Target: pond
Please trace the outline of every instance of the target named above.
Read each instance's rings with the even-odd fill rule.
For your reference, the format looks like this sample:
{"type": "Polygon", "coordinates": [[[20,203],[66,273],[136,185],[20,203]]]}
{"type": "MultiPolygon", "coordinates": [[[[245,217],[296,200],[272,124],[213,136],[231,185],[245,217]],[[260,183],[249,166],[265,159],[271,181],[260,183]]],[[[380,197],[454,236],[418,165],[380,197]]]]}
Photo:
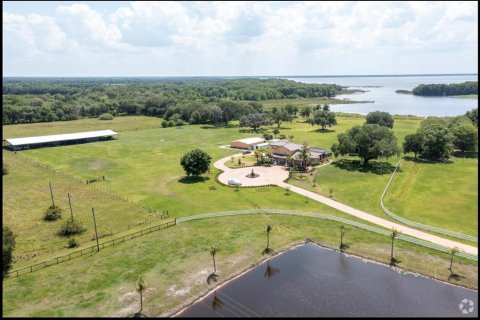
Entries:
{"type": "Polygon", "coordinates": [[[396,271],[386,266],[326,249],[312,243],[308,243],[294,248],[272,258],[216,290],[186,309],[176,316],[183,317],[477,317],[478,298],[477,291],[455,286],[421,276],[396,271]]]}

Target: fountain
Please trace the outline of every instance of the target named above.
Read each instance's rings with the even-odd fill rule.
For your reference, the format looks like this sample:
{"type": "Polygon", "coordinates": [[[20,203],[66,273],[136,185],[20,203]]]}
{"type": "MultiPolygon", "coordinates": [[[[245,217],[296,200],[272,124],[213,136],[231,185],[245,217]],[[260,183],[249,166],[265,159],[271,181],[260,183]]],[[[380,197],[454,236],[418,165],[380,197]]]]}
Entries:
{"type": "Polygon", "coordinates": [[[249,178],[255,178],[259,177],[259,174],[254,173],[254,170],[253,167],[251,173],[247,174],[246,177],[249,178]]]}

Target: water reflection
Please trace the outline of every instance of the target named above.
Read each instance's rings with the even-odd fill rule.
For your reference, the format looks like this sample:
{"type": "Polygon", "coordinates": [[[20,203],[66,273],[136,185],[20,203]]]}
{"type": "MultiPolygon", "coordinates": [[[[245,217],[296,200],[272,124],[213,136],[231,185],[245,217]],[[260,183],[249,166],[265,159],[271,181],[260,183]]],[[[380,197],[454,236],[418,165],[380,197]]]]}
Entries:
{"type": "Polygon", "coordinates": [[[214,291],[213,300],[212,298],[211,308],[216,311],[221,308],[224,303],[217,295],[216,293],[218,292],[214,291]]]}
{"type": "Polygon", "coordinates": [[[270,266],[269,261],[267,261],[267,266],[264,275],[264,277],[270,278],[274,276],[276,274],[280,272],[280,270],[274,267],[270,266]]]}

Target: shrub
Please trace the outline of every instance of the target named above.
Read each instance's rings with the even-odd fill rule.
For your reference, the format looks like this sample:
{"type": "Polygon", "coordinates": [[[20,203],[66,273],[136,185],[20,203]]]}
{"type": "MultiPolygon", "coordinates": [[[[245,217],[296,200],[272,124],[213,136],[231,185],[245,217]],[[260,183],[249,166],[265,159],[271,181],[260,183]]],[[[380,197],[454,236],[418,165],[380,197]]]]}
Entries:
{"type": "Polygon", "coordinates": [[[68,219],[62,226],[59,232],[59,235],[64,236],[68,236],[78,234],[80,234],[86,230],[83,226],[83,224],[78,219],[74,218],[72,219],[68,219]]]}
{"type": "Polygon", "coordinates": [[[61,214],[62,210],[57,206],[51,205],[44,213],[44,218],[42,218],[46,221],[55,221],[61,218],[61,214]]]}
{"type": "Polygon", "coordinates": [[[7,175],[8,173],[8,169],[6,165],[4,163],[3,166],[3,175],[7,175]]]}
{"type": "Polygon", "coordinates": [[[168,121],[167,120],[163,120],[161,124],[162,127],[164,128],[168,127],[168,121]]]}
{"type": "Polygon", "coordinates": [[[175,120],[175,126],[182,126],[186,124],[186,122],[180,119],[179,118],[176,122],[175,120]]]}
{"type": "Polygon", "coordinates": [[[98,119],[101,120],[113,120],[114,118],[114,116],[112,114],[108,113],[104,113],[100,115],[98,119]]]}
{"type": "Polygon", "coordinates": [[[174,121],[170,120],[169,122],[168,120],[168,127],[173,127],[175,125],[174,121]]]}
{"type": "Polygon", "coordinates": [[[2,226],[2,261],[3,261],[2,265],[3,271],[2,269],[3,274],[6,274],[10,268],[13,260],[13,251],[15,248],[16,243],[15,238],[17,236],[15,236],[10,228],[6,226],[2,226]]]}
{"type": "Polygon", "coordinates": [[[68,241],[67,248],[73,248],[79,246],[79,242],[74,238],[70,238],[68,241]]]}

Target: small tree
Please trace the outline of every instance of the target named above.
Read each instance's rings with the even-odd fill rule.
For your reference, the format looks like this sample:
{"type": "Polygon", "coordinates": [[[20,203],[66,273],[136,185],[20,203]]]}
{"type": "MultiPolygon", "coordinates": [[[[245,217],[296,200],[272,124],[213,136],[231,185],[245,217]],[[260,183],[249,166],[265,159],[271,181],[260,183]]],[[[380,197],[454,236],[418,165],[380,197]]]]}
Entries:
{"type": "Polygon", "coordinates": [[[8,173],[8,169],[6,165],[4,163],[3,166],[3,175],[7,175],[8,173]]]}
{"type": "Polygon", "coordinates": [[[271,124],[271,120],[266,114],[260,113],[254,113],[244,116],[242,116],[239,121],[240,123],[240,127],[250,127],[256,132],[258,128],[259,128],[263,125],[269,125],[271,124]]]}
{"type": "Polygon", "coordinates": [[[61,208],[55,205],[51,205],[50,207],[45,210],[43,219],[45,220],[43,221],[55,221],[61,218],[61,212],[62,212],[61,208]]]}
{"type": "Polygon", "coordinates": [[[340,247],[339,247],[341,252],[343,252],[344,245],[343,242],[343,238],[346,232],[346,229],[344,225],[341,225],[340,228],[340,247]]]}
{"type": "Polygon", "coordinates": [[[393,228],[392,227],[392,232],[390,236],[391,238],[391,255],[390,264],[395,266],[396,260],[394,257],[394,250],[393,252],[394,246],[394,242],[395,238],[397,238],[400,232],[397,229],[393,228]]]}
{"type": "Polygon", "coordinates": [[[293,141],[294,137],[294,135],[289,135],[288,137],[291,142],[293,141]]]}
{"type": "Polygon", "coordinates": [[[333,188],[330,187],[329,190],[330,197],[332,197],[333,193],[333,188]]]}
{"type": "Polygon", "coordinates": [[[211,161],[211,157],[205,152],[199,149],[194,149],[184,155],[181,159],[180,163],[184,169],[187,175],[188,176],[192,175],[193,176],[197,176],[207,172],[211,161]]]}
{"type": "Polygon", "coordinates": [[[376,112],[371,112],[367,114],[366,119],[366,123],[371,124],[377,124],[384,127],[393,128],[394,120],[392,116],[388,113],[387,112],[375,111],[376,112]]]}
{"type": "Polygon", "coordinates": [[[100,115],[98,119],[101,120],[113,120],[114,118],[114,116],[112,114],[108,113],[104,113],[100,115]]]}
{"type": "Polygon", "coordinates": [[[449,252],[451,257],[450,260],[450,265],[448,269],[451,272],[449,273],[453,273],[452,266],[454,257],[459,251],[458,247],[455,247],[451,248],[449,252]]]}
{"type": "Polygon", "coordinates": [[[215,274],[216,272],[216,267],[215,256],[218,251],[218,248],[213,246],[214,245],[211,245],[210,252],[210,253],[212,256],[214,271],[213,273],[215,274]]]}
{"type": "Polygon", "coordinates": [[[279,135],[279,131],[280,132],[278,128],[274,128],[276,129],[272,129],[274,130],[272,131],[274,135],[275,139],[278,133],[279,135]]]}
{"type": "Polygon", "coordinates": [[[269,249],[269,235],[272,230],[272,226],[271,225],[267,225],[265,229],[265,230],[267,234],[267,242],[266,251],[270,250],[269,249]]]}
{"type": "Polygon", "coordinates": [[[71,218],[64,222],[64,223],[59,231],[59,235],[64,236],[69,236],[83,233],[86,230],[83,225],[81,221],[74,217],[75,218],[71,218]]]}
{"type": "Polygon", "coordinates": [[[423,149],[424,137],[422,134],[417,132],[417,133],[405,136],[405,139],[403,145],[403,152],[406,153],[412,152],[414,153],[414,157],[417,158],[417,154],[421,153],[423,149]]]}
{"type": "Polygon", "coordinates": [[[136,286],[136,291],[140,293],[140,308],[139,312],[141,312],[143,309],[143,291],[145,290],[146,286],[146,285],[142,276],[140,275],[137,281],[136,286]]]}
{"type": "Polygon", "coordinates": [[[16,237],[8,226],[3,226],[2,229],[2,248],[3,274],[5,275],[11,267],[11,265],[13,258],[13,251],[15,248],[16,243],[15,238],[16,237]]]}

